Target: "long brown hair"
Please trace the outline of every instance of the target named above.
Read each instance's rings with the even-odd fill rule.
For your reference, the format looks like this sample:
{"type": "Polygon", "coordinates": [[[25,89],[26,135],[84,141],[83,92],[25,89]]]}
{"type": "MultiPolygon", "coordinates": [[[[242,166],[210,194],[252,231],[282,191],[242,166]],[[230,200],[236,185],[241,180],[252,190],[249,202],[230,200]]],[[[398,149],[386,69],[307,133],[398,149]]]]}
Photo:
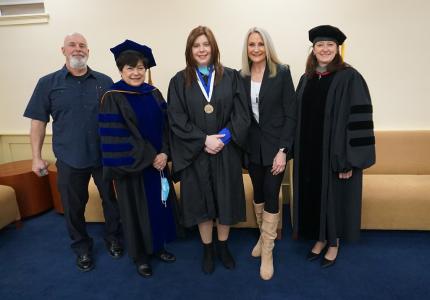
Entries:
{"type": "Polygon", "coordinates": [[[215,74],[215,79],[214,83],[215,85],[222,79],[223,73],[223,67],[220,62],[220,54],[218,46],[214,35],[208,27],[204,26],[198,26],[191,31],[187,39],[186,49],[185,52],[186,64],[185,73],[186,85],[189,86],[193,81],[197,81],[196,70],[197,64],[193,57],[192,50],[193,45],[195,41],[199,36],[204,35],[206,36],[211,47],[211,60],[210,64],[214,64],[215,74]]]}
{"type": "MultiPolygon", "coordinates": [[[[334,58],[327,66],[327,71],[330,72],[334,72],[345,68],[349,66],[349,65],[344,62],[343,59],[340,54],[338,50],[334,58]]],[[[307,59],[305,72],[308,77],[313,77],[318,66],[318,63],[315,55],[312,50],[307,59]]]]}

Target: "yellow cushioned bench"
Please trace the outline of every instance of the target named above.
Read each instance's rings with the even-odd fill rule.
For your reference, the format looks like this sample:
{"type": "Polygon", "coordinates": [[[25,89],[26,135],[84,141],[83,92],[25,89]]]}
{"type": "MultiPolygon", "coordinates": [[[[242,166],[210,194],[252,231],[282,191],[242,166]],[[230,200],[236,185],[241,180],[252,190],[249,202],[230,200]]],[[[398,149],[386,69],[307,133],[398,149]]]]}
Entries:
{"type": "Polygon", "coordinates": [[[3,185],[0,185],[0,229],[6,226],[11,223],[15,222],[19,222],[21,218],[18,206],[14,189],[11,187],[3,185]]]}
{"type": "Polygon", "coordinates": [[[378,131],[375,133],[376,139],[376,164],[364,172],[363,181],[362,229],[407,230],[430,230],[430,131],[378,131]]]}

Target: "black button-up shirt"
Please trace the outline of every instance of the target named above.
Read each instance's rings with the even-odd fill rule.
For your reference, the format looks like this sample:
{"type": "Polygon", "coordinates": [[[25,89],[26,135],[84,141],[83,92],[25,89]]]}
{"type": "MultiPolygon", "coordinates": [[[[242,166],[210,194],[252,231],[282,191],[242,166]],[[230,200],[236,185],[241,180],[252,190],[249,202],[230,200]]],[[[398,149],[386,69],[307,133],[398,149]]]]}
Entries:
{"type": "Polygon", "coordinates": [[[101,165],[100,150],[100,142],[98,132],[98,118],[99,102],[103,94],[113,83],[111,78],[101,73],[88,69],[88,73],[82,76],[76,77],[69,73],[65,66],[61,69],[43,77],[39,80],[31,98],[25,111],[23,116],[33,119],[45,122],[49,122],[51,115],[53,121],[52,125],[53,133],[53,150],[57,159],[75,168],[84,168],[97,166],[101,165]]]}

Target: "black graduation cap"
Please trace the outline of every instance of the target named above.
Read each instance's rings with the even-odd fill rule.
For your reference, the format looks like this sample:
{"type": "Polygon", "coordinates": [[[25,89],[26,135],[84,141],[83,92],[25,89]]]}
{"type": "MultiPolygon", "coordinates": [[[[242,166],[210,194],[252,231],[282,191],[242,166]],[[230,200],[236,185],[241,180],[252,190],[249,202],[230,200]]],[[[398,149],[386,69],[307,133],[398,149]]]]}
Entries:
{"type": "Polygon", "coordinates": [[[147,60],[147,64],[145,67],[149,69],[150,68],[157,65],[156,64],[154,57],[152,53],[152,49],[144,45],[139,44],[133,41],[127,39],[122,43],[112,48],[110,48],[110,51],[114,54],[115,60],[116,60],[123,51],[129,50],[133,50],[142,53],[143,55],[147,60]]]}
{"type": "Polygon", "coordinates": [[[309,40],[313,43],[324,40],[331,40],[335,41],[339,44],[337,45],[342,45],[346,38],[345,34],[336,27],[329,25],[321,25],[316,27],[309,30],[309,40]]]}

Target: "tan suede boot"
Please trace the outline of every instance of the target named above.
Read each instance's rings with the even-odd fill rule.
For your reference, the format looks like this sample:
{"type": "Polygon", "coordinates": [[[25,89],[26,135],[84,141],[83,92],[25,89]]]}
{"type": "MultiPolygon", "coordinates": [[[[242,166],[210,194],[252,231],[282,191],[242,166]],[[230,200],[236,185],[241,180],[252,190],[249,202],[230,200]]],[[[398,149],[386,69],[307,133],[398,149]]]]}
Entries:
{"type": "Polygon", "coordinates": [[[252,256],[256,258],[260,257],[261,255],[261,234],[262,216],[264,207],[264,203],[257,204],[254,202],[253,201],[255,215],[256,217],[256,222],[258,226],[260,233],[259,239],[258,240],[252,251],[252,256]]]}
{"type": "Polygon", "coordinates": [[[277,228],[280,216],[280,213],[273,214],[263,211],[261,232],[262,242],[261,264],[260,271],[260,275],[263,280],[270,280],[272,277],[274,272],[273,261],[273,255],[274,241],[277,236],[277,228]]]}

